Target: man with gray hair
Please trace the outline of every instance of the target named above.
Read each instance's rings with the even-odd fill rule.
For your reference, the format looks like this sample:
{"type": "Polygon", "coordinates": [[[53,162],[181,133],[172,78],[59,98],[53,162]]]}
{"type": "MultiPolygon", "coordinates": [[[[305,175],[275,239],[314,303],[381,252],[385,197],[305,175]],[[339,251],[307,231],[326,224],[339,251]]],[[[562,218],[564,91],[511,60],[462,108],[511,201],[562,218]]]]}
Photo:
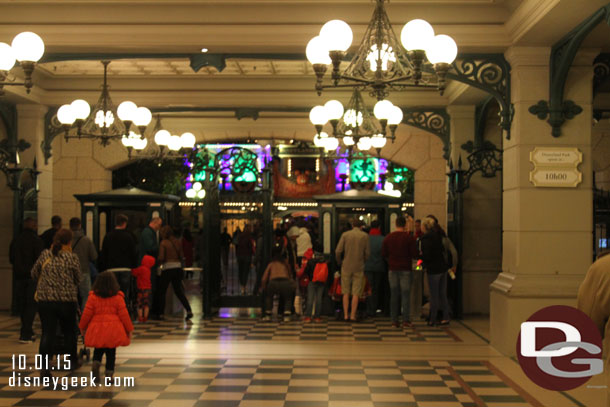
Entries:
{"type": "Polygon", "coordinates": [[[343,295],[343,301],[344,317],[345,321],[356,321],[358,302],[364,287],[364,271],[365,263],[370,254],[369,238],[367,234],[362,231],[363,223],[360,219],[354,219],[352,230],[343,233],[335,251],[337,261],[341,266],[341,288],[343,295]],[[351,315],[349,314],[350,296],[351,294],[351,315]]]}
{"type": "MultiPolygon", "coordinates": [[[[150,222],[142,231],[140,235],[139,248],[139,261],[146,255],[154,257],[156,262],[159,252],[159,243],[158,234],[163,224],[163,220],[159,217],[156,216],[151,218],[150,222]]],[[[151,271],[151,294],[154,302],[158,296],[155,293],[158,281],[157,270],[156,264],[151,271]]],[[[152,315],[152,319],[157,319],[158,315],[152,315]]],[[[154,303],[152,309],[157,309],[154,303]]]]}

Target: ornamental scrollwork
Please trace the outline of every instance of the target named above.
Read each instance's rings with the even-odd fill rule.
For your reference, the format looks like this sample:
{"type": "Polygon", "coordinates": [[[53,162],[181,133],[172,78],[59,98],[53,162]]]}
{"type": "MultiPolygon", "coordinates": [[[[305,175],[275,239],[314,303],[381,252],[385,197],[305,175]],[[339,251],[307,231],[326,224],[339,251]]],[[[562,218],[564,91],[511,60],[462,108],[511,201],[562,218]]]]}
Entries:
{"type": "Polygon", "coordinates": [[[442,140],[444,147],[444,158],[448,160],[450,152],[450,117],[444,108],[421,108],[415,107],[413,108],[403,109],[404,114],[403,123],[432,133],[436,135],[442,140]]]}

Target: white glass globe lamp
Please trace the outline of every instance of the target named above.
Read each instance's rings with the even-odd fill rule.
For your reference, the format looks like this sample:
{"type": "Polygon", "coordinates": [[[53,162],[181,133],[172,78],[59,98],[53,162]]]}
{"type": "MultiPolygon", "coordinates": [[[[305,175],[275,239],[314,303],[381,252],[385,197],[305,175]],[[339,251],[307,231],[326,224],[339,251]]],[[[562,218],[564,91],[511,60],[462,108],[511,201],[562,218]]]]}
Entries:
{"type": "Polygon", "coordinates": [[[435,64],[442,63],[451,64],[456,58],[458,51],[457,45],[453,39],[446,35],[436,35],[430,42],[426,50],[426,56],[431,64],[435,64]]]}
{"type": "Polygon", "coordinates": [[[136,126],[147,126],[150,122],[152,119],[152,114],[148,108],[144,107],[138,107],[135,112],[135,114],[133,118],[133,121],[136,126]]]}
{"type": "Polygon", "coordinates": [[[371,139],[368,137],[361,137],[358,142],[357,144],[357,148],[362,151],[366,151],[370,149],[371,147],[371,139]]]}
{"type": "Polygon", "coordinates": [[[373,148],[378,149],[383,148],[386,144],[387,140],[383,135],[379,134],[376,134],[378,135],[374,135],[370,140],[370,143],[373,148]]]}
{"type": "Polygon", "coordinates": [[[201,183],[200,182],[196,182],[192,185],[192,189],[196,191],[197,192],[201,190],[203,189],[201,188],[203,188],[201,183]]]}
{"type": "Polygon", "coordinates": [[[197,192],[193,189],[188,189],[186,192],[186,197],[190,199],[192,199],[196,197],[197,196],[197,192]]]}
{"type": "Polygon", "coordinates": [[[13,49],[15,57],[18,61],[27,62],[36,62],[41,58],[44,53],[45,48],[43,40],[36,34],[32,32],[23,32],[14,37],[11,45],[13,49]]]}
{"type": "Polygon", "coordinates": [[[328,51],[327,45],[321,37],[317,36],[309,41],[306,48],[306,56],[309,62],[313,64],[330,65],[331,61],[328,51]]]}
{"type": "Polygon", "coordinates": [[[202,199],[204,199],[206,195],[206,191],[203,189],[202,189],[197,192],[197,198],[202,199]]]}
{"type": "Polygon", "coordinates": [[[180,137],[176,135],[172,135],[169,140],[168,144],[168,148],[173,151],[179,151],[182,147],[182,143],[180,137]]]}
{"type": "Polygon", "coordinates": [[[182,147],[191,149],[195,147],[196,140],[195,136],[191,133],[189,132],[185,132],[180,136],[182,143],[182,147]]]}
{"type": "Polygon", "coordinates": [[[7,43],[0,42],[0,70],[8,71],[14,67],[16,60],[13,50],[10,45],[6,44],[7,43]]]}
{"type": "Polygon", "coordinates": [[[339,145],[339,141],[337,138],[333,137],[329,137],[325,140],[325,144],[324,147],[326,151],[332,151],[337,149],[339,145]]]}
{"type": "Polygon", "coordinates": [[[322,126],[327,123],[328,119],[328,117],[327,112],[324,106],[319,105],[314,107],[313,107],[310,112],[309,116],[311,123],[315,125],[316,126],[322,126]]]}
{"type": "Polygon", "coordinates": [[[426,50],[429,42],[431,41],[434,36],[434,30],[430,24],[426,21],[421,19],[414,19],[405,24],[401,32],[401,41],[404,47],[407,51],[426,50]]]}
{"type": "Polygon", "coordinates": [[[123,121],[134,121],[138,107],[134,102],[129,101],[125,101],[118,105],[117,112],[119,118],[123,121]]]}
{"type": "Polygon", "coordinates": [[[343,136],[343,144],[346,146],[352,146],[356,143],[355,142],[353,138],[354,137],[349,136],[345,136],[344,138],[343,136]]]}
{"type": "Polygon", "coordinates": [[[161,129],[155,133],[154,140],[157,145],[162,146],[167,146],[169,143],[171,136],[171,135],[168,130],[161,129]]]}
{"type": "Polygon", "coordinates": [[[331,120],[340,120],[344,113],[344,108],[340,101],[334,100],[330,100],[324,104],[325,111],[328,119],[331,120]]]}
{"type": "Polygon", "coordinates": [[[391,125],[397,125],[401,123],[403,118],[403,112],[401,108],[397,106],[392,106],[388,119],[388,124],[391,125]]]}
{"type": "Polygon", "coordinates": [[[65,104],[60,107],[57,112],[57,118],[59,122],[63,125],[72,125],[76,119],[71,105],[65,104]]]}
{"type": "Polygon", "coordinates": [[[77,99],[72,102],[70,106],[76,120],[86,120],[90,113],[90,105],[85,101],[81,99],[77,99]]]}
{"type": "Polygon", "coordinates": [[[374,107],[374,113],[375,117],[379,120],[388,120],[390,116],[392,109],[394,105],[388,100],[381,100],[376,103],[374,107]]]}
{"type": "Polygon", "coordinates": [[[345,52],[350,47],[353,40],[353,32],[348,24],[341,20],[332,20],[324,24],[320,32],[320,36],[327,45],[327,49],[330,51],[338,51],[345,52]]]}

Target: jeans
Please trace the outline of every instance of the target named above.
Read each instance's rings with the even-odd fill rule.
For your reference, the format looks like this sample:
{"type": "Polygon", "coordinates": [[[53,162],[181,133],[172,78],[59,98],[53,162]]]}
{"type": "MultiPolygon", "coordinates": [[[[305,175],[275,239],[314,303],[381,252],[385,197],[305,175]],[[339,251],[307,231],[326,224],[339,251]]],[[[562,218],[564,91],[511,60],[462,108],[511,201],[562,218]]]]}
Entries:
{"type": "Polygon", "coordinates": [[[410,289],[412,277],[412,271],[408,270],[401,271],[399,270],[389,270],[389,280],[391,296],[391,303],[390,308],[392,321],[397,323],[398,319],[399,311],[402,310],[402,318],[404,322],[410,322],[410,289]]]}
{"type": "Polygon", "coordinates": [[[379,300],[383,282],[385,273],[381,272],[373,271],[365,271],[365,274],[369,282],[372,291],[371,296],[367,298],[366,304],[366,308],[368,316],[376,316],[376,311],[380,307],[380,302],[379,300]]]}
{"type": "Polygon", "coordinates": [[[70,355],[71,363],[71,367],[76,367],[77,363],[76,321],[77,309],[77,304],[74,302],[43,301],[38,304],[40,318],[41,320],[42,334],[39,349],[39,353],[44,356],[48,356],[50,360],[54,354],[58,353],[55,347],[57,328],[58,322],[64,337],[65,348],[60,351],[70,355]]]}
{"type": "Polygon", "coordinates": [[[158,297],[158,315],[163,315],[165,310],[165,304],[166,294],[170,281],[176,296],[182,304],[188,314],[192,314],[192,310],[184,292],[183,281],[183,270],[179,268],[174,269],[162,270],[161,279],[158,286],[157,299],[158,297]]]}
{"type": "Polygon", "coordinates": [[[21,318],[21,326],[20,339],[28,340],[31,339],[34,333],[32,328],[37,306],[34,298],[34,294],[36,290],[36,282],[31,279],[24,279],[20,280],[15,280],[16,288],[16,296],[17,308],[21,318]]]}
{"type": "Polygon", "coordinates": [[[273,304],[273,298],[275,294],[278,294],[280,298],[280,305],[277,313],[280,314],[282,300],[286,306],[284,313],[290,314],[294,297],[296,290],[296,283],[294,280],[286,278],[276,278],[268,282],[265,299],[266,302],[265,307],[265,311],[268,315],[272,312],[273,304]]]}
{"type": "Polygon", "coordinates": [[[79,286],[80,304],[80,310],[83,311],[88,298],[88,294],[91,289],[91,277],[89,272],[81,275],[81,281],[79,286]]]}
{"type": "Polygon", "coordinates": [[[115,370],[116,348],[95,348],[93,354],[92,360],[95,361],[101,362],[102,358],[105,353],[106,356],[106,362],[105,366],[106,372],[115,370]]]}
{"type": "Polygon", "coordinates": [[[129,301],[131,277],[131,271],[115,271],[114,274],[117,279],[121,291],[123,292],[126,306],[129,306],[129,301]]]}
{"type": "Polygon", "coordinates": [[[241,286],[246,286],[248,281],[248,277],[249,277],[252,258],[248,256],[248,257],[239,256],[237,259],[238,264],[239,282],[241,286]]]}
{"type": "Polygon", "coordinates": [[[307,288],[307,302],[305,316],[318,318],[321,314],[323,294],[324,293],[325,283],[319,282],[310,282],[307,288]]]}
{"type": "Polygon", "coordinates": [[[447,272],[432,274],[428,273],[428,279],[430,290],[430,323],[435,325],[439,308],[439,306],[443,314],[443,320],[449,320],[450,316],[449,311],[449,307],[447,297],[447,272]]]}

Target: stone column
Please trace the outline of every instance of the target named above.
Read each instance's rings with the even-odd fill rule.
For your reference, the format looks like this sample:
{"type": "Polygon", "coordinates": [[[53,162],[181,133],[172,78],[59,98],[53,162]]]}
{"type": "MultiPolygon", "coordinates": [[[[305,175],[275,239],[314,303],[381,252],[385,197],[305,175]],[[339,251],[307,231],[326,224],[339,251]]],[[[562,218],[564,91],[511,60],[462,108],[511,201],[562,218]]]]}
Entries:
{"type": "Polygon", "coordinates": [[[447,105],[447,111],[450,117],[450,124],[451,144],[450,157],[455,167],[457,165],[460,154],[465,165],[466,163],[465,159],[468,153],[461,149],[461,146],[468,141],[474,140],[475,124],[475,105],[447,105]]]}
{"type": "Polygon", "coordinates": [[[31,167],[35,158],[40,172],[38,180],[39,185],[38,200],[38,227],[40,232],[50,228],[50,220],[53,214],[53,158],[50,158],[48,164],[45,164],[44,156],[41,148],[41,144],[44,139],[44,117],[47,112],[48,108],[42,105],[26,104],[22,105],[17,105],[18,115],[18,138],[28,141],[31,145],[29,149],[20,154],[21,161],[21,165],[25,167],[31,167]]]}
{"type": "Polygon", "coordinates": [[[595,53],[582,51],[574,61],[565,89],[565,98],[572,100],[583,108],[583,112],[563,125],[561,138],[552,138],[550,125],[527,111],[530,106],[549,98],[549,48],[527,47],[513,47],[507,51],[506,56],[512,67],[512,100],[515,110],[510,139],[503,142],[503,243],[502,272],[491,286],[490,302],[491,344],[506,355],[515,355],[517,337],[521,324],[533,313],[543,307],[557,304],[574,305],[579,285],[592,260],[592,165],[591,142],[592,94],[592,63],[595,53]],[[577,147],[583,154],[583,162],[579,167],[583,174],[583,182],[575,188],[550,188],[534,187],[529,180],[529,173],[533,168],[528,154],[537,147],[577,147]]]}

